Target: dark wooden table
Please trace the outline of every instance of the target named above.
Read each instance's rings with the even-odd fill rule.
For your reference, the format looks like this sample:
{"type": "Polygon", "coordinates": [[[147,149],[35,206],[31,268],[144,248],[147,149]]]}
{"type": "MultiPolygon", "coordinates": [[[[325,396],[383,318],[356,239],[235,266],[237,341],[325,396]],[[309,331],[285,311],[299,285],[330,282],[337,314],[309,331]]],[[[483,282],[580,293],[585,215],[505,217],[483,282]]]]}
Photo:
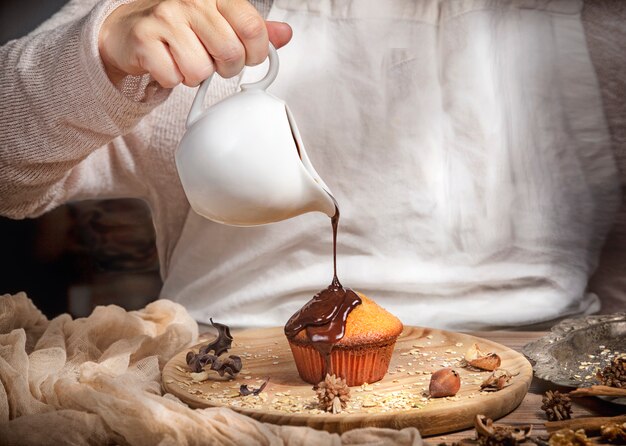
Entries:
{"type": "MultiPolygon", "coordinates": [[[[512,425],[522,425],[533,424],[533,434],[542,435],[547,434],[543,424],[546,420],[544,412],[540,409],[543,394],[548,390],[555,390],[566,391],[571,390],[534,377],[528,393],[518,408],[505,417],[501,418],[496,422],[512,425]]],[[[608,403],[594,397],[573,399],[573,417],[594,416],[614,416],[626,413],[626,407],[608,403]]],[[[543,336],[547,332],[528,332],[492,331],[490,332],[474,332],[470,334],[497,342],[518,351],[527,343],[543,336]]],[[[429,437],[425,438],[425,445],[436,445],[443,442],[450,443],[475,435],[473,429],[466,430],[442,436],[429,437]]]]}

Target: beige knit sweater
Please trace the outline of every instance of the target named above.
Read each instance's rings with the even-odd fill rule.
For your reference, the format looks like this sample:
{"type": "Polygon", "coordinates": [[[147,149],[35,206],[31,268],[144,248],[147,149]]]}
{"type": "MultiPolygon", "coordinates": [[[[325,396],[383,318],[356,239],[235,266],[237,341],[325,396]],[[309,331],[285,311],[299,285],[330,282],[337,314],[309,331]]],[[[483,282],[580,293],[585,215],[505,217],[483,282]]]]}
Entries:
{"type": "MultiPolygon", "coordinates": [[[[147,76],[126,78],[121,85],[114,86],[106,76],[98,51],[98,35],[101,25],[110,12],[118,6],[132,0],[72,0],[65,7],[28,36],[8,43],[0,49],[0,69],[3,74],[0,95],[0,214],[15,218],[36,217],[67,201],[94,198],[134,197],[147,200],[153,213],[163,274],[167,273],[167,262],[180,234],[189,206],[176,174],[173,155],[184,130],[183,124],[196,90],[181,86],[172,91],[163,89],[147,76]],[[173,100],[165,101],[171,95],[173,100]]],[[[206,103],[215,102],[235,90],[238,79],[214,81],[206,103]]],[[[257,7],[261,8],[268,2],[258,1],[257,7]]]]}

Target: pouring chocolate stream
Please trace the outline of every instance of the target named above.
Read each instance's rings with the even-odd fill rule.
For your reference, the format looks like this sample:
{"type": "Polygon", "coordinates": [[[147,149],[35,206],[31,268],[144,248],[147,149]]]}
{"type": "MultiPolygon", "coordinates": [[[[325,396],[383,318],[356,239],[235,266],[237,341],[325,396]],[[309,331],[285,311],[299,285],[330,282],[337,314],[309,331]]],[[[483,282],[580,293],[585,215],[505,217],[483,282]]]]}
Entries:
{"type": "Polygon", "coordinates": [[[323,380],[327,373],[332,374],[331,352],[333,347],[345,334],[346,321],[349,314],[356,306],[362,303],[361,299],[353,290],[344,288],[339,281],[337,276],[336,253],[336,245],[338,225],[340,214],[338,207],[335,201],[335,214],[331,219],[333,234],[333,261],[334,271],[332,283],[325,289],[318,293],[289,319],[284,330],[288,338],[293,338],[304,328],[313,346],[324,357],[324,367],[320,380],[323,380]]]}

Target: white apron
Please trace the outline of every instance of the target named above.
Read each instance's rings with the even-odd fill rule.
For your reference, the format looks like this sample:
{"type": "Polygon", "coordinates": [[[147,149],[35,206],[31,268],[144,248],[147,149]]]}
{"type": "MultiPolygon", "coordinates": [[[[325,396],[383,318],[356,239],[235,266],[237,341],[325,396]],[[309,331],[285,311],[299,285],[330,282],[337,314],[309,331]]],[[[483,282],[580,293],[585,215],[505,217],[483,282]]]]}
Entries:
{"type": "MultiPolygon", "coordinates": [[[[343,284],[371,296],[407,324],[463,329],[524,325],[599,309],[598,298],[584,291],[618,203],[618,185],[596,82],[580,20],[581,3],[574,1],[548,1],[276,0],[268,18],[290,23],[295,31],[292,42],[280,51],[280,75],[269,91],[289,103],[314,166],[336,196],[342,212],[338,240],[338,275],[343,284]]],[[[191,213],[171,261],[162,296],[182,302],[196,319],[206,323],[210,317],[233,326],[283,325],[290,315],[315,293],[329,284],[332,276],[331,226],[325,214],[309,214],[269,226],[238,229],[209,222],[191,213]]],[[[261,77],[265,67],[247,70],[243,82],[261,77]]]]}

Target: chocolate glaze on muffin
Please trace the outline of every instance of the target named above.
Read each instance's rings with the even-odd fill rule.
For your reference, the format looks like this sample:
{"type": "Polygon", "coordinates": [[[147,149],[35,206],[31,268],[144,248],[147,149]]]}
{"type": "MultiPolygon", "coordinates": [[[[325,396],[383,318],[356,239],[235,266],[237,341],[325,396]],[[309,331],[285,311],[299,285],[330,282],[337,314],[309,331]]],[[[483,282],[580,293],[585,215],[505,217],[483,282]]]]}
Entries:
{"type": "Polygon", "coordinates": [[[333,373],[330,361],[330,356],[333,346],[343,339],[346,331],[346,321],[351,311],[362,303],[361,298],[352,290],[343,288],[335,275],[332,285],[317,294],[290,318],[285,327],[285,335],[291,340],[301,333],[306,333],[307,341],[324,357],[324,368],[322,376],[333,373]]]}
{"type": "Polygon", "coordinates": [[[345,335],[330,347],[327,358],[316,346],[309,336],[307,330],[300,330],[294,337],[288,337],[289,344],[293,354],[299,374],[303,380],[315,384],[322,380],[319,378],[327,372],[346,379],[348,386],[360,385],[365,382],[372,383],[381,380],[386,373],[390,362],[395,343],[403,328],[400,320],[361,293],[355,293],[361,298],[361,304],[355,307],[348,315],[345,326],[345,335]]]}

